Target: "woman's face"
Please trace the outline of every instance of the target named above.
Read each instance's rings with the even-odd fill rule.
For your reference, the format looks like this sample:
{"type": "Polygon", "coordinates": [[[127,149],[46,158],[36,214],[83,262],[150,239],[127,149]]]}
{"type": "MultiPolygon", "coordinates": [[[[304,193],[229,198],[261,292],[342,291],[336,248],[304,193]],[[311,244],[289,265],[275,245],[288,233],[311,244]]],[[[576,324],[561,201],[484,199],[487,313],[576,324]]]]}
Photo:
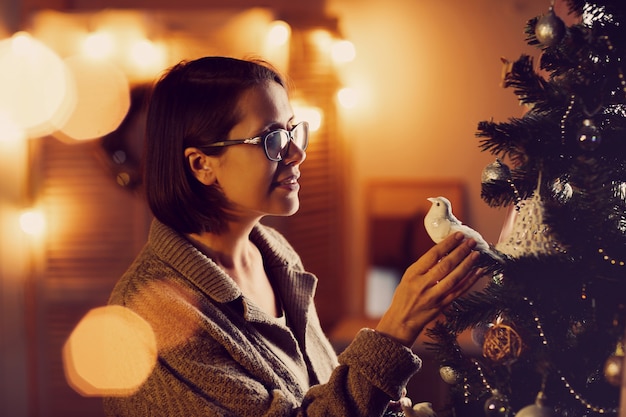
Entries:
{"type": "MultiPolygon", "coordinates": [[[[227,147],[224,153],[216,158],[214,166],[215,178],[221,189],[236,210],[236,215],[245,218],[257,218],[266,215],[275,215],[282,216],[294,214],[299,208],[298,192],[300,187],[297,181],[300,175],[300,166],[307,154],[292,143],[288,154],[279,162],[271,161],[266,157],[263,146],[244,144],[227,147]]],[[[240,122],[230,131],[229,140],[262,136],[275,129],[291,130],[295,123],[292,109],[285,89],[277,83],[272,81],[252,88],[242,95],[237,108],[243,116],[240,122]]]]}

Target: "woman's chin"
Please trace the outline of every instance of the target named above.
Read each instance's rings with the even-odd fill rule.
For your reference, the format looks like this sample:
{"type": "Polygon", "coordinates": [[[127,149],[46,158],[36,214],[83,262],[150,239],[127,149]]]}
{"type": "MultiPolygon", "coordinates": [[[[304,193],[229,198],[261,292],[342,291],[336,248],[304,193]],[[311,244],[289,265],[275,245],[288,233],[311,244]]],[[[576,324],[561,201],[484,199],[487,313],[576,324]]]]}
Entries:
{"type": "Polygon", "coordinates": [[[299,209],[299,201],[297,197],[295,199],[291,199],[288,203],[279,210],[276,211],[274,215],[277,216],[290,216],[296,213],[299,209]]]}

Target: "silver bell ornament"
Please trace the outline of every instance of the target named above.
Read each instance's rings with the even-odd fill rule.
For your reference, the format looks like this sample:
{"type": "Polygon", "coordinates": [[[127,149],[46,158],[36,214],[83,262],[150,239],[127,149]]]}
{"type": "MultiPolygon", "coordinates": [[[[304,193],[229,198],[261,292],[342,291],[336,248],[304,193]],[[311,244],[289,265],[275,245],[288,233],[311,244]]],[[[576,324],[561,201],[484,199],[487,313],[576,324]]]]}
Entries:
{"type": "Polygon", "coordinates": [[[539,18],[535,26],[535,35],[538,41],[543,45],[547,47],[555,45],[560,42],[564,35],[566,30],[565,24],[554,12],[552,8],[550,8],[549,12],[545,15],[539,18]]]}
{"type": "Polygon", "coordinates": [[[539,392],[536,399],[535,404],[529,405],[523,408],[516,413],[516,417],[553,417],[554,415],[550,407],[546,407],[544,403],[545,397],[543,392],[539,392]]]}
{"type": "Polygon", "coordinates": [[[510,180],[511,176],[510,170],[508,166],[501,161],[500,159],[496,159],[493,163],[491,163],[484,168],[482,172],[481,178],[481,182],[484,184],[493,183],[497,181],[506,181],[510,180]]]}

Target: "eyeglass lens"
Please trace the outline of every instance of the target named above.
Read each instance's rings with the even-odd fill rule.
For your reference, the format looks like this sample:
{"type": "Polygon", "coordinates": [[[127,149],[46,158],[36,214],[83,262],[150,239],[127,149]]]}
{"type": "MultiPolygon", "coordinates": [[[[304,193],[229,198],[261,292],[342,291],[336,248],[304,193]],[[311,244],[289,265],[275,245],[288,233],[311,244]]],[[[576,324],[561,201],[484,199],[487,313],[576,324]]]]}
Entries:
{"type": "Polygon", "coordinates": [[[288,131],[283,130],[279,130],[271,132],[265,137],[265,144],[266,152],[269,158],[277,161],[284,158],[289,148],[291,138],[299,149],[305,150],[308,144],[308,127],[306,123],[300,123],[294,127],[290,134],[288,131]]]}

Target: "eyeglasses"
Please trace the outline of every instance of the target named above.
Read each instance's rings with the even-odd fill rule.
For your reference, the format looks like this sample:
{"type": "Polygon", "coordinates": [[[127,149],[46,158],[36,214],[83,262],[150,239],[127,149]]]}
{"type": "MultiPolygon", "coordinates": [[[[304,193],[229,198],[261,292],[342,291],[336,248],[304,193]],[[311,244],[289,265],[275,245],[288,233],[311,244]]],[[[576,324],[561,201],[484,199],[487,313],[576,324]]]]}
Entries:
{"type": "Polygon", "coordinates": [[[229,140],[217,142],[203,146],[199,148],[220,147],[242,144],[251,144],[258,145],[263,143],[265,153],[268,159],[272,161],[281,161],[288,155],[290,143],[293,141],[298,148],[304,151],[308,145],[308,139],[309,127],[308,122],[304,121],[299,123],[290,130],[279,129],[273,130],[263,136],[259,136],[250,138],[229,140]]]}

